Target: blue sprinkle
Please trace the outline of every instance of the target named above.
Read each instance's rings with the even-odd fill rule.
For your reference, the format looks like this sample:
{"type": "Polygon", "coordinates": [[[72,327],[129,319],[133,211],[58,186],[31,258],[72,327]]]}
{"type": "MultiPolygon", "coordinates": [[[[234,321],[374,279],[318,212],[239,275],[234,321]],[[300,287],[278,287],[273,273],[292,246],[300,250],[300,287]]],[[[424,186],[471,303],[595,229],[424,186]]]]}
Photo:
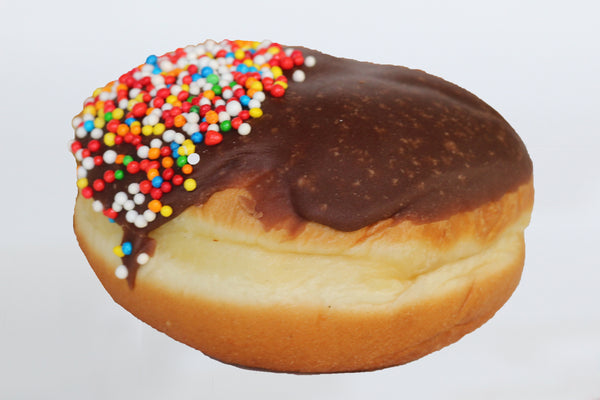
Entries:
{"type": "Polygon", "coordinates": [[[94,121],[90,120],[84,122],[84,128],[87,132],[91,132],[95,127],[94,125],[94,121]]]}
{"type": "Polygon", "coordinates": [[[207,67],[203,67],[201,71],[201,76],[203,77],[207,77],[207,76],[212,74],[213,73],[213,69],[211,67],[205,66],[207,67]]]}
{"type": "Polygon", "coordinates": [[[241,73],[243,74],[247,73],[249,69],[247,65],[243,64],[239,64],[236,68],[236,71],[241,73]]]}
{"type": "Polygon", "coordinates": [[[155,188],[160,188],[163,182],[163,178],[159,176],[157,176],[152,179],[152,186],[155,188]]]}
{"type": "Polygon", "coordinates": [[[131,126],[132,123],[136,121],[136,119],[132,117],[125,119],[125,124],[128,124],[126,125],[131,126]]]}
{"type": "Polygon", "coordinates": [[[171,142],[170,147],[173,153],[176,153],[178,149],[180,146],[179,144],[175,142],[171,142]]]}
{"type": "Polygon", "coordinates": [[[258,70],[255,66],[251,66],[249,69],[249,72],[258,72],[258,70]]]}
{"type": "Polygon", "coordinates": [[[159,75],[162,71],[162,69],[158,67],[155,67],[152,72],[155,75],[159,75]]]}
{"type": "Polygon", "coordinates": [[[121,247],[122,251],[124,255],[129,255],[131,254],[133,249],[132,247],[132,243],[130,242],[124,242],[121,247]]]}
{"type": "Polygon", "coordinates": [[[230,52],[226,53],[226,58],[230,58],[228,57],[234,58],[235,56],[233,52],[230,52]]]}
{"type": "Polygon", "coordinates": [[[146,64],[156,65],[158,59],[156,55],[149,55],[146,60],[146,64]]]}
{"type": "Polygon", "coordinates": [[[201,78],[203,77],[200,74],[196,73],[192,75],[192,79],[194,82],[200,79],[201,78]]]}
{"type": "Polygon", "coordinates": [[[239,98],[240,103],[244,106],[247,106],[251,99],[249,96],[245,95],[244,95],[239,98]]]}
{"type": "Polygon", "coordinates": [[[202,133],[198,132],[197,132],[193,134],[192,133],[191,138],[192,142],[196,144],[200,143],[203,141],[203,137],[202,133]]]}
{"type": "Polygon", "coordinates": [[[115,220],[111,218],[108,219],[110,223],[115,223],[115,220]]]}

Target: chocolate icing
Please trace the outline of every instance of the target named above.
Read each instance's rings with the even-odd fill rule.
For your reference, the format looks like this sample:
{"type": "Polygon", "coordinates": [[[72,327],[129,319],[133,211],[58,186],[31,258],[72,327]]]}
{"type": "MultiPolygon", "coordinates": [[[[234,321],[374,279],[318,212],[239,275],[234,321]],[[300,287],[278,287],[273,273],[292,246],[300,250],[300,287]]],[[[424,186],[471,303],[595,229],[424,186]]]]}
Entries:
{"type": "MultiPolygon", "coordinates": [[[[299,229],[304,221],[312,221],[343,231],[353,231],[390,217],[422,223],[443,219],[457,212],[470,210],[500,197],[528,180],[532,172],[531,161],[523,144],[513,129],[496,111],[472,94],[448,82],[420,71],[396,66],[379,65],[338,58],[304,49],[306,55],[313,54],[318,62],[313,68],[305,68],[306,80],[301,83],[291,82],[284,98],[267,98],[263,105],[264,116],[251,121],[252,131],[248,137],[226,132],[222,143],[213,147],[198,146],[201,158],[192,175],[199,184],[194,192],[175,190],[164,195],[164,203],[173,205],[175,216],[191,205],[202,203],[216,191],[229,187],[246,187],[252,199],[242,199],[246,208],[259,216],[266,229],[280,228],[299,229]]],[[[116,221],[143,237],[170,218],[158,218],[143,229],[132,227],[120,215],[116,221]]],[[[98,197],[107,207],[115,192],[125,189],[130,180],[110,184],[98,197]]],[[[123,144],[119,150],[132,153],[131,146],[123,144]]],[[[92,170],[91,175],[101,176],[101,171],[92,170]]]]}

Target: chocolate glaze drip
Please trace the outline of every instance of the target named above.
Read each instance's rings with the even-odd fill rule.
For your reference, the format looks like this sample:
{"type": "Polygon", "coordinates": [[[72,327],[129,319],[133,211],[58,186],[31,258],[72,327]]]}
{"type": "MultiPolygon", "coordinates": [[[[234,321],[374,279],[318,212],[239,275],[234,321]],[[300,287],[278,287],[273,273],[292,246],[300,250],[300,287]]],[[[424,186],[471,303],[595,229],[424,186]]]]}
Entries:
{"type": "MultiPolygon", "coordinates": [[[[470,210],[500,197],[528,180],[532,172],[532,164],[524,145],[509,124],[494,110],[475,96],[457,86],[423,72],[402,67],[379,65],[337,58],[308,50],[303,51],[316,57],[318,63],[312,68],[305,68],[306,80],[301,83],[291,82],[284,98],[267,98],[263,105],[264,116],[251,122],[253,131],[247,137],[228,132],[221,144],[211,147],[199,146],[201,159],[192,176],[199,184],[194,192],[175,190],[164,195],[163,202],[172,205],[175,216],[191,205],[203,203],[214,192],[230,187],[246,187],[251,195],[248,206],[259,215],[266,229],[279,228],[298,229],[306,221],[314,221],[342,231],[356,230],[390,217],[422,223],[443,219],[457,212],[470,210]]],[[[158,218],[145,229],[132,228],[120,215],[116,221],[142,237],[170,219],[158,218]]],[[[107,205],[117,191],[126,189],[126,180],[108,187],[99,197],[107,205]]]]}

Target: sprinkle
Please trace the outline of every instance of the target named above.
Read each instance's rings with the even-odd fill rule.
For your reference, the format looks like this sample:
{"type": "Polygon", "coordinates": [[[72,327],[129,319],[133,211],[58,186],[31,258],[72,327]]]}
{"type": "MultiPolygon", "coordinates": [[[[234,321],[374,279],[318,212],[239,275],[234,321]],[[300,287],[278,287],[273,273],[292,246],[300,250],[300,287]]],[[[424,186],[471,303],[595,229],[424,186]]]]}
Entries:
{"type": "MultiPolygon", "coordinates": [[[[181,191],[191,192],[197,189],[197,181],[190,176],[197,168],[201,168],[200,154],[219,144],[233,131],[245,137],[251,133],[253,120],[264,116],[263,106],[268,99],[284,96],[290,82],[303,82],[307,77],[301,66],[312,67],[317,62],[313,56],[305,56],[300,49],[287,49],[268,41],[260,42],[226,41],[220,42],[208,41],[197,46],[189,46],[161,56],[149,55],[143,63],[102,88],[97,89],[84,103],[83,112],[72,120],[76,140],[71,143],[71,150],[78,163],[76,184],[84,198],[94,198],[95,194],[105,193],[103,199],[112,195],[112,206],[106,209],[100,200],[93,199],[92,208],[104,214],[112,222],[124,220],[116,218],[123,214],[125,222],[138,229],[151,229],[159,213],[162,218],[169,218],[181,211],[163,203],[171,197],[162,198],[167,193],[181,191]]],[[[115,247],[115,253],[122,258],[136,252],[131,241],[115,247]]],[[[130,274],[127,266],[121,265],[114,271],[118,278],[124,279],[130,274]]],[[[147,263],[151,256],[140,252],[135,261],[141,265],[147,263]]]]}
{"type": "Polygon", "coordinates": [[[186,191],[193,191],[196,189],[197,185],[195,180],[190,178],[188,179],[186,179],[183,184],[186,191]]]}
{"type": "Polygon", "coordinates": [[[124,265],[120,264],[115,270],[115,276],[119,279],[126,279],[128,276],[128,268],[124,265]]]}

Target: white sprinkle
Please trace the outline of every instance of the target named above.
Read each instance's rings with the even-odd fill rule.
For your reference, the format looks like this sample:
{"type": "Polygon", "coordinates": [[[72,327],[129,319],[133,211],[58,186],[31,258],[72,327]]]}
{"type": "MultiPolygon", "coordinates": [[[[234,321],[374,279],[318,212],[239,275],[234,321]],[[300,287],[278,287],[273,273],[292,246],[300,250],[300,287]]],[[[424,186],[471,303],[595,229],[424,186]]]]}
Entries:
{"type": "Polygon", "coordinates": [[[137,155],[142,159],[144,159],[148,157],[149,149],[149,147],[145,145],[141,145],[137,150],[137,155]]]}
{"type": "Polygon", "coordinates": [[[255,92],[252,98],[254,100],[256,100],[262,103],[266,98],[266,96],[264,92],[262,91],[259,91],[255,92]]]}
{"type": "Polygon", "coordinates": [[[120,100],[118,104],[118,107],[124,110],[127,109],[128,105],[128,100],[124,98],[125,99],[120,100]]]}
{"type": "Polygon", "coordinates": [[[152,114],[148,115],[144,118],[145,124],[145,125],[149,125],[153,126],[160,122],[160,117],[155,114],[150,113],[152,114]]]}
{"type": "Polygon", "coordinates": [[[136,88],[131,88],[129,92],[129,98],[132,99],[133,99],[140,94],[141,90],[142,89],[136,88]]]}
{"type": "Polygon", "coordinates": [[[201,90],[201,86],[196,82],[191,82],[189,85],[189,93],[192,95],[197,95],[199,94],[201,90]]]}
{"type": "Polygon", "coordinates": [[[126,221],[133,224],[135,221],[138,215],[138,212],[134,210],[130,210],[126,213],[125,217],[126,221]]]}
{"type": "Polygon", "coordinates": [[[218,124],[210,124],[207,129],[208,130],[216,131],[219,132],[220,130],[220,128],[218,124]]]}
{"type": "Polygon", "coordinates": [[[141,193],[138,193],[134,195],[133,200],[136,203],[134,204],[140,205],[144,203],[145,199],[145,195],[141,193]]]}
{"type": "Polygon", "coordinates": [[[135,208],[135,204],[132,199],[128,199],[123,205],[123,209],[124,209],[128,211],[132,210],[135,208]]]}
{"type": "Polygon", "coordinates": [[[119,204],[122,205],[128,200],[128,195],[124,191],[120,191],[116,193],[114,197],[114,201],[119,204]]]}
{"type": "Polygon", "coordinates": [[[83,149],[80,149],[75,152],[75,157],[77,161],[82,161],[83,156],[82,158],[83,149]]]}
{"type": "Polygon", "coordinates": [[[128,192],[133,195],[134,195],[140,192],[140,186],[138,183],[134,182],[128,185],[128,192]]]}
{"type": "Polygon", "coordinates": [[[145,219],[144,215],[140,215],[138,214],[135,219],[134,224],[136,227],[140,228],[144,228],[148,225],[148,221],[145,219]]]}
{"type": "Polygon", "coordinates": [[[103,161],[107,164],[112,164],[116,161],[117,155],[117,154],[114,150],[108,149],[110,150],[105,151],[103,155],[103,161]]]}
{"type": "Polygon", "coordinates": [[[164,141],[168,143],[173,141],[175,138],[176,132],[173,130],[169,129],[164,132],[162,136],[164,141]]]}
{"type": "Polygon", "coordinates": [[[199,122],[200,120],[200,116],[198,113],[190,112],[192,113],[187,113],[186,112],[185,117],[188,123],[192,123],[195,124],[199,122]]]}
{"type": "Polygon", "coordinates": [[[87,136],[87,132],[83,126],[76,129],[75,134],[77,138],[84,138],[87,136]]]}
{"type": "Polygon", "coordinates": [[[128,268],[124,265],[119,265],[115,270],[115,276],[119,279],[126,279],[128,276],[128,268]]]}
{"type": "Polygon", "coordinates": [[[159,61],[159,66],[162,71],[167,72],[167,73],[172,71],[175,67],[173,64],[173,63],[166,59],[159,61]]]}
{"type": "Polygon", "coordinates": [[[300,70],[295,70],[292,76],[292,80],[295,82],[303,82],[305,79],[305,75],[304,71],[300,70]]]}
{"type": "Polygon", "coordinates": [[[227,103],[223,100],[221,99],[214,101],[214,106],[215,108],[221,106],[225,106],[226,104],[227,103]]]}
{"type": "Polygon", "coordinates": [[[90,133],[91,138],[94,139],[101,139],[104,135],[104,133],[102,129],[98,128],[94,128],[90,133]]]}
{"type": "Polygon", "coordinates": [[[92,203],[92,207],[94,211],[98,212],[102,212],[104,208],[102,202],[98,200],[96,200],[92,203]]]}
{"type": "Polygon", "coordinates": [[[221,96],[223,99],[228,100],[232,97],[233,97],[233,93],[232,90],[223,90],[221,96]]]}
{"type": "Polygon", "coordinates": [[[239,126],[238,131],[239,134],[244,136],[249,134],[251,130],[251,126],[247,123],[243,123],[239,126]]]}
{"type": "Polygon", "coordinates": [[[253,99],[248,102],[248,108],[251,109],[256,108],[260,108],[261,106],[261,102],[253,99]]]}
{"type": "Polygon", "coordinates": [[[163,86],[165,81],[164,80],[164,76],[162,75],[152,75],[151,79],[153,86],[157,87],[159,86],[163,86]]]}
{"type": "Polygon", "coordinates": [[[304,61],[304,65],[310,68],[310,67],[314,67],[316,65],[316,61],[315,57],[311,56],[307,56],[304,61]]]}
{"type": "Polygon", "coordinates": [[[205,105],[210,105],[212,104],[211,100],[207,99],[209,98],[203,97],[202,97],[199,103],[200,106],[205,105]]]}
{"type": "Polygon", "coordinates": [[[156,213],[148,209],[144,211],[143,216],[144,218],[147,222],[151,222],[155,220],[156,218],[156,213]]]}
{"type": "Polygon", "coordinates": [[[162,145],[162,140],[159,139],[159,138],[155,138],[151,140],[150,144],[150,148],[160,148],[162,145]]]}
{"type": "Polygon", "coordinates": [[[99,96],[99,100],[102,101],[106,101],[110,99],[110,97],[111,97],[109,92],[101,92],[99,96]]]}
{"type": "Polygon", "coordinates": [[[235,117],[242,111],[242,107],[239,101],[234,100],[229,102],[228,102],[226,106],[226,111],[230,116],[235,117]]]}
{"type": "Polygon", "coordinates": [[[76,174],[78,179],[85,178],[87,177],[88,173],[86,169],[81,167],[78,167],[76,171],[76,174]]]}
{"type": "Polygon", "coordinates": [[[72,126],[75,130],[83,121],[83,120],[80,116],[76,116],[78,117],[73,118],[72,122],[72,126]]]}
{"type": "Polygon", "coordinates": [[[123,208],[122,204],[116,203],[118,202],[113,202],[111,206],[111,207],[116,213],[121,212],[123,208]]]}
{"type": "Polygon", "coordinates": [[[191,165],[195,165],[199,163],[200,159],[200,157],[198,153],[193,153],[187,156],[187,162],[191,165]]]}
{"type": "Polygon", "coordinates": [[[81,163],[82,167],[86,169],[86,170],[90,170],[94,168],[95,165],[94,160],[92,157],[87,157],[83,159],[81,163]]]}
{"type": "Polygon", "coordinates": [[[174,141],[179,144],[182,144],[185,140],[186,138],[184,134],[180,132],[177,132],[175,135],[174,141]]]}
{"type": "Polygon", "coordinates": [[[261,66],[266,63],[266,60],[264,56],[262,55],[258,55],[254,57],[254,64],[261,66]]]}
{"type": "Polygon", "coordinates": [[[170,91],[172,95],[177,96],[182,90],[181,86],[175,84],[171,86],[170,91]]]}
{"type": "Polygon", "coordinates": [[[149,260],[150,258],[148,254],[146,253],[141,253],[137,256],[136,260],[138,264],[142,265],[146,264],[149,260]]]}
{"type": "Polygon", "coordinates": [[[219,122],[227,121],[231,119],[230,114],[226,113],[228,112],[222,111],[224,112],[220,112],[218,115],[219,122]]]}
{"type": "Polygon", "coordinates": [[[294,50],[293,48],[286,48],[284,51],[286,55],[286,56],[290,57],[294,50]]]}

